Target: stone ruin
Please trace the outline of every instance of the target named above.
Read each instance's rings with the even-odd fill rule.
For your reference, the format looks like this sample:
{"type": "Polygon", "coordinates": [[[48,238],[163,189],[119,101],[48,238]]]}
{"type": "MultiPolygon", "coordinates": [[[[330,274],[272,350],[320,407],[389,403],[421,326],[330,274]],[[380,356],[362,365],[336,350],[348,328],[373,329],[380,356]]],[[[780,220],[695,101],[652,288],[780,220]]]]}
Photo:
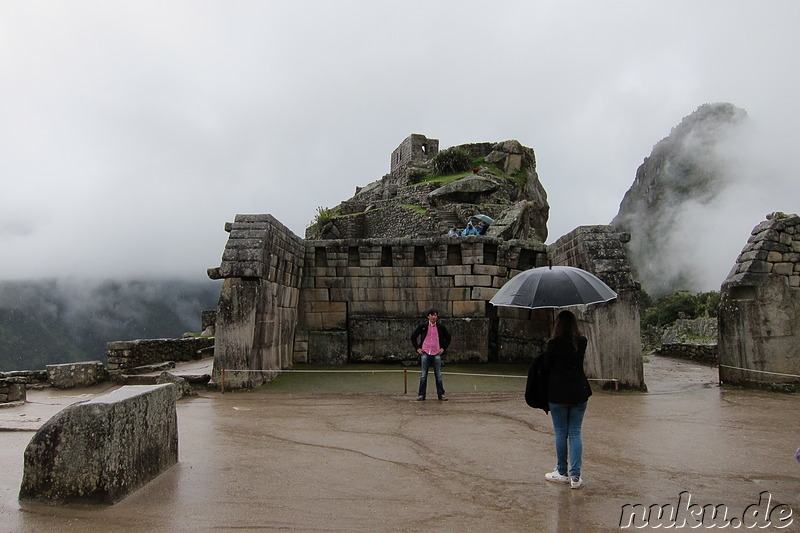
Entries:
{"type": "Polygon", "coordinates": [[[509,193],[498,175],[479,169],[448,185],[425,184],[421,187],[408,184],[408,173],[427,164],[438,150],[438,142],[413,134],[393,152],[391,173],[340,205],[340,213],[329,226],[300,238],[269,214],[238,215],[224,228],[230,233],[219,267],[208,270],[210,279],[224,279],[216,316],[215,358],[211,385],[235,388],[256,387],[297,363],[338,364],[361,362],[412,364],[417,360],[408,337],[428,308],[436,307],[453,335],[447,362],[527,362],[540,351],[550,331],[553,311],[494,307],[488,302],[507,280],[526,269],[555,263],[589,269],[620,294],[616,301],[580,309],[579,318],[591,341],[587,356],[588,377],[607,381],[603,385],[644,390],[639,323],[638,284],[633,280],[622,244],[628,237],[604,225],[578,228],[549,247],[543,244],[549,207],[535,171],[534,152],[515,141],[463,145],[498,167],[524,176],[525,187],[509,193]],[[445,237],[453,215],[466,218],[485,210],[498,221],[485,236],[445,237]],[[407,203],[424,207],[425,216],[399,205],[407,203]],[[489,182],[491,191],[474,187],[475,181],[489,182]],[[398,209],[405,224],[391,221],[398,209]]]}
{"type": "Polygon", "coordinates": [[[800,252],[800,217],[795,214],[772,213],[761,223],[754,228],[734,267],[722,286],[718,321],[719,327],[718,349],[720,381],[725,384],[746,385],[793,391],[800,380],[800,252]]]}
{"type": "Polygon", "coordinates": [[[534,151],[514,140],[492,143],[477,143],[455,146],[471,155],[478,165],[459,179],[443,185],[431,182],[412,183],[414,172],[432,172],[432,163],[438,152],[438,140],[415,134],[407,138],[392,154],[391,172],[379,180],[357,189],[356,194],[336,207],[333,219],[321,225],[316,223],[307,229],[305,237],[310,240],[421,237],[436,237],[446,235],[452,226],[463,229],[475,214],[486,214],[494,220],[488,234],[505,240],[520,239],[546,240],[549,209],[546,193],[538,178],[534,151]]]}

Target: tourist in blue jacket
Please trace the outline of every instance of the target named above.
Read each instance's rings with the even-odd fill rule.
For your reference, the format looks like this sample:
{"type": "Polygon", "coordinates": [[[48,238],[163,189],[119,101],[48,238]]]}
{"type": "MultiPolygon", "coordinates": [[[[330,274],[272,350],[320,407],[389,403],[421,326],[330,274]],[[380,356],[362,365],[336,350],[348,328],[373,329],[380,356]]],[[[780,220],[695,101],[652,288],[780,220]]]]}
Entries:
{"type": "Polygon", "coordinates": [[[467,224],[466,228],[463,230],[461,235],[463,236],[478,235],[478,232],[474,227],[471,221],[470,220],[467,224]]]}
{"type": "Polygon", "coordinates": [[[545,475],[546,480],[570,484],[572,489],[579,489],[583,482],[581,475],[583,445],[581,432],[584,415],[592,392],[583,368],[587,339],[581,335],[575,315],[569,311],[562,311],[557,315],[551,337],[548,341],[544,355],[544,369],[548,376],[548,400],[554,429],[557,464],[556,470],[545,475]]]}

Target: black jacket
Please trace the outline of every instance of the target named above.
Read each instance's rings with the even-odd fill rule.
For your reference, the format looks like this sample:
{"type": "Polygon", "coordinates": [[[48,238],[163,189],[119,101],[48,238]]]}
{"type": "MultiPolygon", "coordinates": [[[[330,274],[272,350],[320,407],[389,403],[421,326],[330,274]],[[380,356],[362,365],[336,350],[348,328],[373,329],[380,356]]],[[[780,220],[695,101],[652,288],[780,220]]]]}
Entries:
{"type": "MultiPolygon", "coordinates": [[[[427,335],[429,322],[426,319],[423,323],[419,324],[412,334],[411,337],[411,341],[415,351],[420,348],[427,335]]],[[[439,335],[439,341],[440,347],[446,351],[451,341],[450,335],[444,324],[439,320],[437,320],[437,328],[439,335]]]]}
{"type": "Polygon", "coordinates": [[[548,374],[548,402],[576,405],[587,401],[592,392],[583,368],[584,358],[587,342],[585,337],[581,336],[576,338],[577,347],[573,345],[569,337],[561,337],[549,340],[544,355],[544,362],[545,370],[548,374]]]}

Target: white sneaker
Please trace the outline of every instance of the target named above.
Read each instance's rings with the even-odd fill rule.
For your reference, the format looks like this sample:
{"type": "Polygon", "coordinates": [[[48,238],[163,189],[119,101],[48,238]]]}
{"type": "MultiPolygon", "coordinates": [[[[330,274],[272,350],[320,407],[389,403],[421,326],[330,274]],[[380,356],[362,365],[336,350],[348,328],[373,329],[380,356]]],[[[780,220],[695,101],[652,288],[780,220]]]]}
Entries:
{"type": "Polygon", "coordinates": [[[573,478],[569,479],[571,489],[579,489],[582,485],[582,478],[578,477],[571,477],[573,478]]]}
{"type": "Polygon", "coordinates": [[[557,482],[562,483],[569,483],[570,479],[567,475],[563,475],[559,473],[557,469],[555,471],[545,474],[545,479],[549,481],[557,482]]]}

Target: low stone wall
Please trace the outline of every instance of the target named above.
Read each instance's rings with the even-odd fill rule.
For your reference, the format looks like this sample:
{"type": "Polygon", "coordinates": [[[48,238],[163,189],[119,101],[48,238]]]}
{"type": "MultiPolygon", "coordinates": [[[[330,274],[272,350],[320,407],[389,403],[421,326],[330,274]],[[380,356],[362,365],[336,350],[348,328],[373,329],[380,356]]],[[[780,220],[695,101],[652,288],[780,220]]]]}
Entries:
{"type": "Polygon", "coordinates": [[[654,351],[658,355],[683,359],[706,363],[714,365],[718,364],[718,352],[716,344],[669,343],[664,343],[661,348],[654,351]]]}
{"type": "Polygon", "coordinates": [[[14,404],[26,401],[26,383],[24,378],[18,377],[12,377],[10,378],[0,378],[0,406],[3,404],[14,404]]]}
{"type": "Polygon", "coordinates": [[[74,503],[99,504],[112,504],[121,500],[156,477],[178,460],[178,441],[175,384],[146,386],[126,386],[100,397],[68,406],[45,423],[32,438],[24,453],[24,470],[19,499],[51,504],[74,503]]]}
{"type": "Polygon", "coordinates": [[[80,387],[87,387],[108,380],[108,372],[101,361],[84,362],[50,365],[46,366],[48,381],[54,388],[65,389],[80,387]]]}
{"type": "Polygon", "coordinates": [[[188,337],[179,339],[142,339],[126,341],[115,341],[107,344],[108,366],[109,377],[113,379],[120,374],[124,374],[127,369],[169,361],[184,362],[200,359],[202,351],[214,346],[215,337],[188,337]]]}
{"type": "Polygon", "coordinates": [[[47,371],[45,370],[21,370],[19,371],[0,372],[0,379],[11,378],[21,378],[28,387],[26,388],[31,388],[31,386],[42,386],[49,385],[47,371]]]}

